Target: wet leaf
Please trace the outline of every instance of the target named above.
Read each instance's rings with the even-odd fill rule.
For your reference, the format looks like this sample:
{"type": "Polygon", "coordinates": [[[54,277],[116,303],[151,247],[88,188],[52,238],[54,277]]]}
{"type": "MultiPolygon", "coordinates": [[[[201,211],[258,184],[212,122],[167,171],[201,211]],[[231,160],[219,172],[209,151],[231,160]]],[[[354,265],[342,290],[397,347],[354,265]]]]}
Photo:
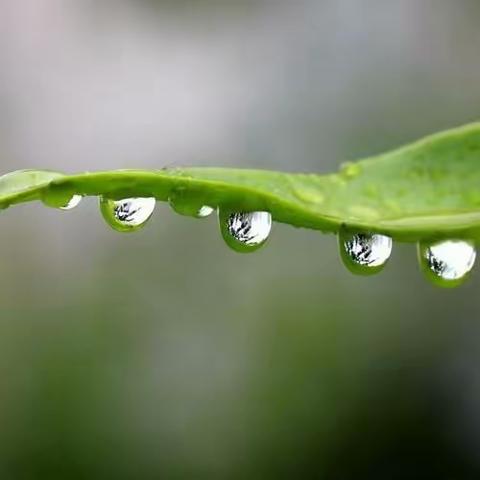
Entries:
{"type": "Polygon", "coordinates": [[[158,201],[181,200],[184,212],[197,212],[202,205],[240,212],[257,211],[270,212],[274,221],[325,231],[338,232],[342,226],[354,230],[383,233],[401,241],[415,241],[427,238],[480,238],[480,122],[431,136],[412,144],[385,154],[344,165],[337,173],[324,175],[287,173],[271,171],[216,168],[176,168],[153,171],[127,170],[69,175],[46,171],[19,171],[0,177],[0,209],[31,200],[42,200],[50,206],[64,206],[74,194],[100,196],[113,199],[137,197],[155,197],[158,201]]]}

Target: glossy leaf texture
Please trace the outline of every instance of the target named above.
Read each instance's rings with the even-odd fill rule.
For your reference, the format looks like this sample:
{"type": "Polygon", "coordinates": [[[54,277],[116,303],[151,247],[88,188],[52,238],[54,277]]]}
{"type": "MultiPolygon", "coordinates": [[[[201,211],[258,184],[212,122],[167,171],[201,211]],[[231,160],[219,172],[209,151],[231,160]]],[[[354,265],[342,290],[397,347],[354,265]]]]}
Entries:
{"type": "Polygon", "coordinates": [[[401,241],[416,241],[428,238],[464,238],[475,239],[480,237],[480,122],[433,135],[409,145],[385,154],[346,164],[336,173],[324,175],[223,168],[172,168],[153,171],[127,170],[66,175],[55,172],[30,170],[14,172],[0,177],[0,209],[27,201],[40,200],[51,206],[64,206],[73,195],[96,196],[113,199],[136,197],[154,197],[162,202],[171,199],[183,205],[183,212],[196,212],[202,206],[242,212],[264,211],[270,212],[274,221],[329,232],[337,232],[343,227],[356,230],[382,233],[401,241]]]}

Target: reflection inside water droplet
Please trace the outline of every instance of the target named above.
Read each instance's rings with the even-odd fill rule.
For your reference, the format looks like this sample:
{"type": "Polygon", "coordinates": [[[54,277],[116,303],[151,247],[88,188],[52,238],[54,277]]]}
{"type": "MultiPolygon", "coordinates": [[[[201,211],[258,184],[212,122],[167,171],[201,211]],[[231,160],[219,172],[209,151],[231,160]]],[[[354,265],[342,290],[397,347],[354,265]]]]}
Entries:
{"type": "Polygon", "coordinates": [[[422,267],[427,276],[435,283],[444,286],[456,286],[464,281],[473,267],[476,256],[476,251],[473,242],[462,240],[443,240],[431,244],[423,243],[419,244],[419,255],[422,267]]]}
{"type": "Polygon", "coordinates": [[[386,264],[391,254],[392,248],[392,239],[388,236],[370,233],[353,233],[347,230],[340,231],[339,240],[341,256],[345,264],[353,273],[364,274],[371,274],[379,272],[386,264]]]}
{"type": "Polygon", "coordinates": [[[221,210],[219,216],[222,235],[228,245],[236,251],[244,252],[248,252],[256,250],[266,242],[270,233],[272,223],[271,214],[265,211],[247,212],[234,212],[221,210]]]}
{"type": "Polygon", "coordinates": [[[66,204],[60,207],[59,208],[66,211],[70,210],[76,207],[81,202],[82,198],[82,196],[80,195],[76,195],[76,194],[71,197],[71,198],[66,204]]]}
{"type": "Polygon", "coordinates": [[[103,216],[109,225],[116,230],[124,232],[136,230],[144,226],[151,216],[154,210],[156,203],[156,199],[152,197],[150,198],[129,198],[118,200],[107,199],[102,197],[100,201],[100,207],[103,216]]]}
{"type": "Polygon", "coordinates": [[[200,218],[204,218],[210,216],[213,212],[214,210],[215,209],[209,206],[205,205],[201,207],[200,208],[197,213],[197,217],[200,218]]]}

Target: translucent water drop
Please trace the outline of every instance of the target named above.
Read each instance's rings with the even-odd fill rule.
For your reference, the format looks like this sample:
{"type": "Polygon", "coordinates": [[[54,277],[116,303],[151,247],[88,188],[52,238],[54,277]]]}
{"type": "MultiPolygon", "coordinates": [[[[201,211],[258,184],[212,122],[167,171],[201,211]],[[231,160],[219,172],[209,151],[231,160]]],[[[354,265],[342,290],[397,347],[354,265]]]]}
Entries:
{"type": "Polygon", "coordinates": [[[449,287],[453,287],[463,283],[472,269],[476,258],[476,250],[473,242],[464,240],[445,240],[432,243],[423,242],[419,244],[418,249],[420,263],[423,271],[432,282],[440,286],[449,287]]]}
{"type": "Polygon", "coordinates": [[[75,195],[77,194],[73,195],[67,203],[62,206],[58,207],[62,210],[68,211],[76,207],[81,202],[82,198],[82,196],[80,195],[75,195]]]}
{"type": "Polygon", "coordinates": [[[82,196],[71,191],[57,186],[52,184],[42,192],[41,196],[41,200],[46,206],[63,210],[70,210],[76,207],[81,201],[83,197],[82,196]]]}
{"type": "Polygon", "coordinates": [[[382,270],[391,255],[392,247],[392,239],[388,236],[372,233],[353,233],[345,229],[339,233],[339,244],[341,256],[348,269],[354,273],[364,275],[374,274],[382,270]]]}
{"type": "Polygon", "coordinates": [[[210,206],[199,203],[194,199],[191,198],[184,195],[177,195],[169,197],[169,203],[173,210],[177,213],[181,215],[189,216],[197,218],[205,218],[212,214],[214,210],[214,208],[210,206]]]}
{"type": "Polygon", "coordinates": [[[271,230],[272,223],[271,214],[265,211],[247,212],[237,212],[220,210],[219,215],[220,226],[222,235],[227,244],[233,249],[240,252],[251,252],[256,250],[262,246],[267,240],[271,230]]]}
{"type": "Polygon", "coordinates": [[[128,232],[137,230],[143,227],[150,218],[153,213],[156,203],[156,198],[129,198],[118,200],[114,200],[101,197],[100,202],[101,213],[109,225],[114,229],[121,232],[128,232]]]}

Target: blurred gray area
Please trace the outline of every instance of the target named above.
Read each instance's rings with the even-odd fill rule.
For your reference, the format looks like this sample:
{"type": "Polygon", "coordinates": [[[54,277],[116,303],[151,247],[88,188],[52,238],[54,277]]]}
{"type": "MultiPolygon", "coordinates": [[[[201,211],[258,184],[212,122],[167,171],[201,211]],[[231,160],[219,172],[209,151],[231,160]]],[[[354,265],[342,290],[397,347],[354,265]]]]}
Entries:
{"type": "MultiPolygon", "coordinates": [[[[174,215],[166,205],[159,205],[150,226],[134,235],[115,234],[102,223],[95,199],[87,199],[73,212],[59,212],[35,204],[17,207],[1,213],[0,361],[0,479],[61,478],[319,478],[332,479],[479,478],[480,402],[478,273],[462,289],[440,291],[424,281],[417,266],[414,245],[396,245],[389,267],[377,278],[352,277],[339,261],[335,237],[276,224],[266,248],[252,255],[234,254],[223,244],[214,218],[198,221],[174,215]]],[[[478,119],[480,63],[478,59],[480,4],[474,0],[332,1],[109,0],[0,0],[0,172],[24,168],[50,168],[68,172],[121,168],[157,168],[169,165],[228,165],[295,171],[331,171],[343,161],[377,153],[432,132],[478,119]]]]}

